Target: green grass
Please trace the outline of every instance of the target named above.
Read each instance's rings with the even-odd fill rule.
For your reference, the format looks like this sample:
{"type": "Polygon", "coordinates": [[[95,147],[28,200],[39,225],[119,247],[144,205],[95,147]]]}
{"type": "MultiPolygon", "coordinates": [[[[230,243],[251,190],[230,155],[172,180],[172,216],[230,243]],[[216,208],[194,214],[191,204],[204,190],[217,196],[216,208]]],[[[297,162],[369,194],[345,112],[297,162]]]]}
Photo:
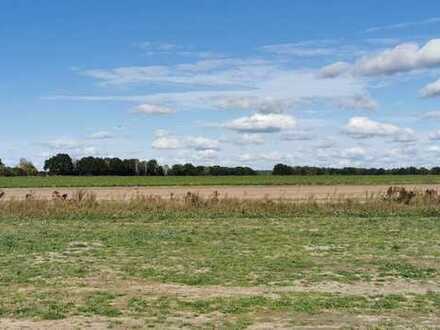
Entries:
{"type": "Polygon", "coordinates": [[[26,188],[49,187],[102,187],[125,186],[198,186],[221,185],[341,185],[345,184],[364,185],[384,184],[388,185],[409,184],[431,184],[440,183],[440,176],[333,176],[282,176],[258,175],[256,176],[221,176],[177,177],[125,177],[109,176],[85,177],[0,177],[0,188],[17,188],[21,187],[26,188]]]}
{"type": "MultiPolygon", "coordinates": [[[[432,208],[432,217],[423,213],[404,205],[396,209],[384,209],[379,215],[374,213],[358,215],[342,207],[337,212],[307,211],[310,206],[302,206],[302,213],[266,205],[265,212],[247,212],[243,201],[241,211],[226,209],[221,213],[203,206],[180,209],[142,211],[126,203],[126,211],[120,213],[106,212],[96,206],[77,206],[81,211],[61,213],[48,208],[42,213],[22,215],[17,202],[13,208],[0,208],[0,319],[69,320],[80,316],[90,320],[97,317],[103,318],[113,327],[134,327],[133,321],[140,327],[241,328],[266,322],[276,327],[302,325],[346,326],[356,328],[362,326],[416,326],[424,319],[435,325],[440,318],[440,294],[435,292],[417,293],[405,292],[405,283],[422,287],[426,283],[440,283],[440,225],[438,208],[432,208]],[[367,283],[376,286],[399,282],[403,289],[382,294],[355,291],[367,283]],[[326,283],[351,286],[353,293],[326,289],[326,283]],[[300,284],[309,286],[310,292],[282,291],[300,284]],[[366,323],[356,315],[379,319],[375,324],[366,323]],[[250,290],[246,295],[239,289],[250,290]]],[[[31,207],[33,202],[20,202],[31,207]]]]}

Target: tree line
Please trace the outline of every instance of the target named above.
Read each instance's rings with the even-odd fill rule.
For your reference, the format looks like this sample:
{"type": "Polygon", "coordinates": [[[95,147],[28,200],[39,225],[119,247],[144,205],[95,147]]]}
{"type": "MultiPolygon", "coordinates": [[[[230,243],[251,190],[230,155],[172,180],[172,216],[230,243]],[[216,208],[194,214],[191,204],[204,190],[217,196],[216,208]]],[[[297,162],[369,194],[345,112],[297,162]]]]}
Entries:
{"type": "Polygon", "coordinates": [[[251,175],[257,175],[256,171],[249,167],[198,166],[189,163],[183,164],[176,164],[170,167],[166,165],[161,165],[155,160],[124,159],[116,158],[84,157],[78,160],[74,160],[67,154],[58,154],[44,161],[44,171],[39,172],[35,166],[28,160],[22,159],[16,167],[7,167],[0,161],[0,176],[24,176],[47,175],[56,175],[65,176],[69,175],[86,176],[104,176],[108,175],[119,176],[163,176],[167,175],[176,176],[198,176],[251,175]]]}
{"type": "Polygon", "coordinates": [[[320,167],[300,166],[290,166],[283,164],[276,164],[272,171],[272,175],[295,175],[299,176],[314,175],[440,175],[440,167],[434,167],[430,169],[425,168],[407,167],[387,169],[381,168],[359,168],[355,167],[333,168],[320,167]]]}
{"type": "MultiPolygon", "coordinates": [[[[107,175],[122,176],[213,176],[236,175],[258,175],[257,171],[249,167],[198,166],[189,163],[183,164],[176,164],[172,166],[161,165],[155,160],[124,159],[116,158],[84,157],[78,160],[74,160],[67,154],[58,154],[44,161],[44,171],[39,171],[29,160],[21,159],[16,167],[9,167],[4,165],[0,158],[0,176],[21,176],[54,175],[103,176],[107,175]]],[[[381,168],[368,168],[346,167],[342,168],[299,166],[291,166],[283,164],[276,164],[271,173],[273,175],[295,175],[299,176],[314,175],[440,175],[440,167],[433,167],[432,169],[411,167],[387,169],[381,168]]]]}

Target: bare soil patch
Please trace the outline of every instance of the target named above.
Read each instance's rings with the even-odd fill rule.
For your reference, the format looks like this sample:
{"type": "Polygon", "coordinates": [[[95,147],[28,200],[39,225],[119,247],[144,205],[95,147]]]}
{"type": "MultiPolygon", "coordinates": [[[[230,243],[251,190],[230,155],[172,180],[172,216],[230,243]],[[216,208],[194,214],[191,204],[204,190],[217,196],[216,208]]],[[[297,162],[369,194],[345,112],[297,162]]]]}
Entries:
{"type": "Polygon", "coordinates": [[[309,283],[300,281],[293,282],[291,286],[269,287],[262,286],[250,287],[204,286],[194,286],[175,284],[149,282],[136,279],[120,279],[109,274],[99,276],[86,279],[78,290],[109,289],[112,291],[123,294],[145,294],[163,296],[169,295],[192,299],[224,297],[255,296],[275,296],[286,293],[306,293],[311,292],[350,295],[363,295],[370,296],[396,294],[426,294],[430,292],[440,293],[440,283],[433,281],[420,281],[397,279],[391,281],[342,283],[330,281],[309,283]]]}

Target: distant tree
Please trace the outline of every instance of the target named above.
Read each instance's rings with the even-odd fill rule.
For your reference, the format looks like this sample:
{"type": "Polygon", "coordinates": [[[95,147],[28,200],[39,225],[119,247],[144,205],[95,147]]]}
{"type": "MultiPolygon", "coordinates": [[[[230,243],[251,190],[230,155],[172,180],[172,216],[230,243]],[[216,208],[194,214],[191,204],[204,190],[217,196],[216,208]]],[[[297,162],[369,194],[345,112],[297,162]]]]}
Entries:
{"type": "Polygon", "coordinates": [[[183,165],[180,164],[176,164],[171,167],[172,168],[168,171],[168,175],[177,176],[181,176],[185,175],[184,169],[183,165]]]}
{"type": "Polygon", "coordinates": [[[293,168],[289,166],[282,164],[276,164],[274,167],[273,171],[273,175],[286,175],[293,174],[293,168]]]}
{"type": "Polygon", "coordinates": [[[38,173],[38,171],[31,161],[25,160],[27,159],[22,158],[19,163],[18,168],[22,170],[25,176],[36,176],[38,173]]]}
{"type": "Polygon", "coordinates": [[[153,160],[149,160],[146,164],[146,175],[153,176],[161,175],[160,174],[160,169],[161,169],[158,163],[155,159],[151,159],[153,160]]]}
{"type": "Polygon", "coordinates": [[[126,170],[126,169],[122,160],[118,158],[112,158],[108,160],[109,173],[112,175],[118,176],[122,176],[127,175],[126,170]]]}
{"type": "Polygon", "coordinates": [[[49,172],[50,175],[72,175],[74,170],[74,166],[72,160],[70,156],[66,154],[56,154],[58,155],[52,157],[45,161],[44,168],[44,170],[49,172]]]}
{"type": "Polygon", "coordinates": [[[109,172],[109,168],[107,163],[104,159],[96,157],[85,157],[80,159],[77,163],[77,171],[79,175],[107,175],[109,172]]]}
{"type": "Polygon", "coordinates": [[[123,162],[125,169],[125,175],[132,176],[139,175],[139,163],[140,163],[138,159],[124,159],[123,162]]]}

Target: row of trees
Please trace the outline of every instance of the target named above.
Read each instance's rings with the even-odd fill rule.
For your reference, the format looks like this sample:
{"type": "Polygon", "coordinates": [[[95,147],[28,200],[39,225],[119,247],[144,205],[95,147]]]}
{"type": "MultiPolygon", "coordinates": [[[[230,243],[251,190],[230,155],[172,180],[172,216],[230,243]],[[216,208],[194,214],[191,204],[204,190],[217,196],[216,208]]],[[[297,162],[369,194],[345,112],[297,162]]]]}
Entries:
{"type": "Polygon", "coordinates": [[[294,167],[283,164],[278,164],[274,166],[272,173],[274,175],[296,175],[300,176],[309,175],[430,175],[440,175],[440,167],[435,167],[428,169],[423,167],[421,168],[412,167],[388,169],[380,168],[357,168],[353,167],[335,168],[314,167],[304,166],[294,166],[294,167]]]}
{"type": "Polygon", "coordinates": [[[0,158],[0,176],[34,176],[38,174],[38,171],[36,167],[29,161],[25,159],[21,159],[18,165],[14,167],[9,167],[5,166],[1,160],[0,158]]]}
{"type": "MultiPolygon", "coordinates": [[[[44,164],[44,172],[39,172],[35,166],[29,161],[25,159],[21,159],[18,165],[14,167],[8,167],[4,165],[0,158],[0,176],[17,176],[54,175],[74,175],[87,176],[104,175],[127,176],[162,176],[166,175],[179,176],[206,176],[210,175],[214,176],[233,175],[257,175],[256,171],[248,167],[197,166],[189,163],[185,164],[177,164],[170,167],[166,165],[162,166],[155,160],[144,161],[136,159],[102,158],[96,157],[85,157],[78,160],[73,160],[68,154],[59,154],[46,160],[44,164]]],[[[273,167],[272,175],[296,175],[300,176],[309,175],[429,175],[440,175],[440,167],[434,167],[430,169],[411,167],[390,169],[376,168],[357,168],[353,167],[337,168],[312,167],[308,166],[290,166],[283,164],[278,164],[273,167]]]]}
{"type": "Polygon", "coordinates": [[[155,160],[142,161],[137,159],[101,158],[97,157],[85,157],[75,161],[67,154],[58,154],[45,161],[44,170],[50,175],[106,175],[129,176],[162,176],[166,175],[183,176],[220,175],[255,175],[256,171],[247,167],[236,167],[204,166],[195,166],[189,163],[185,164],[177,164],[170,167],[166,166],[162,166],[155,160]]]}

